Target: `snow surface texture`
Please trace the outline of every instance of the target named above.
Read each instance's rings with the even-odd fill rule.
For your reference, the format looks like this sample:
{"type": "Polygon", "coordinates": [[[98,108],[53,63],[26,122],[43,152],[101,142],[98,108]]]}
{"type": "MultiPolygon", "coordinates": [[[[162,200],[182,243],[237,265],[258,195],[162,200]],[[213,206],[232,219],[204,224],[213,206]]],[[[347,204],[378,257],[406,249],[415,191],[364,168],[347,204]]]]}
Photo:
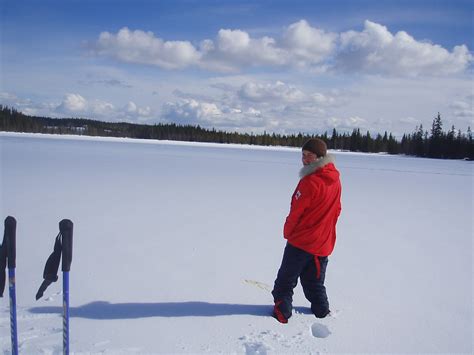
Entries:
{"type": "MultiPolygon", "coordinates": [[[[327,285],[333,314],[322,321],[312,316],[299,284],[295,291],[295,313],[286,326],[270,317],[272,300],[270,291],[279,266],[285,242],[282,237],[282,228],[301,164],[299,149],[273,148],[265,149],[226,145],[199,144],[1,133],[1,195],[0,216],[13,215],[17,220],[17,297],[20,352],[25,354],[60,353],[62,349],[62,279],[50,286],[41,300],[34,301],[46,258],[51,254],[60,219],[67,218],[74,222],[74,251],[70,277],[71,320],[70,325],[71,351],[78,353],[234,353],[257,354],[286,353],[473,353],[472,265],[473,162],[422,159],[396,156],[335,153],[343,184],[343,210],[338,227],[338,243],[328,265],[327,285]]],[[[0,352],[10,352],[8,289],[0,301],[0,352]]]]}

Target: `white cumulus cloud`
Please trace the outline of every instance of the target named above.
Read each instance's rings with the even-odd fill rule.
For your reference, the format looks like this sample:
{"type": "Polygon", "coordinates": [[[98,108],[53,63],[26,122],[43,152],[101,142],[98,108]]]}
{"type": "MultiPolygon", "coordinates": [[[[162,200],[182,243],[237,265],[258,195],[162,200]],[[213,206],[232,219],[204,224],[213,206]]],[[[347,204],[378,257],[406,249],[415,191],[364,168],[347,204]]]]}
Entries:
{"type": "Polygon", "coordinates": [[[125,107],[124,107],[123,111],[127,117],[132,118],[136,117],[143,118],[149,117],[152,113],[152,109],[148,106],[144,107],[140,107],[135,103],[133,101],[129,101],[125,107]]]}
{"type": "Polygon", "coordinates": [[[250,129],[250,127],[259,129],[265,126],[265,119],[261,110],[250,106],[230,106],[223,102],[207,102],[194,99],[181,99],[176,102],[168,102],[163,105],[162,113],[164,119],[181,124],[190,124],[192,125],[201,124],[207,127],[215,127],[226,130],[237,130],[245,127],[250,129]]]}
{"type": "Polygon", "coordinates": [[[473,59],[465,45],[457,46],[450,52],[441,46],[416,40],[406,32],[402,31],[398,32],[394,35],[384,26],[370,21],[365,21],[364,30],[360,32],[354,31],[349,31],[341,34],[339,49],[336,58],[336,68],[349,72],[360,72],[372,74],[382,74],[406,76],[431,75],[446,75],[458,73],[464,71],[473,59]]]}
{"type": "Polygon", "coordinates": [[[163,105],[163,117],[173,122],[184,124],[189,124],[201,121],[209,121],[211,116],[217,116],[222,114],[221,110],[214,103],[202,102],[192,99],[183,99],[178,102],[168,102],[163,105]]]}
{"type": "Polygon", "coordinates": [[[146,119],[152,115],[152,111],[150,107],[138,107],[134,102],[130,101],[123,107],[117,107],[113,104],[109,102],[97,99],[87,99],[81,95],[76,93],[70,93],[65,95],[61,103],[55,106],[53,109],[56,114],[65,117],[81,117],[95,119],[103,119],[115,121],[118,120],[125,120],[130,121],[146,119]]]}
{"type": "Polygon", "coordinates": [[[76,113],[84,112],[87,110],[88,106],[87,100],[85,98],[78,94],[66,94],[61,103],[57,108],[57,110],[61,112],[76,113]]]}
{"type": "Polygon", "coordinates": [[[337,35],[332,33],[326,33],[324,30],[316,28],[310,26],[308,22],[304,20],[300,20],[300,21],[289,26],[283,34],[282,43],[289,53],[293,61],[301,65],[309,65],[321,62],[328,58],[333,52],[336,45],[337,35]]]}
{"type": "Polygon", "coordinates": [[[130,101],[129,101],[126,106],[125,108],[126,112],[131,113],[136,113],[137,111],[137,106],[134,102],[130,101]]]}
{"type": "Polygon", "coordinates": [[[154,65],[167,69],[177,69],[196,64],[199,59],[200,55],[194,46],[188,41],[166,41],[156,36],[151,32],[146,32],[139,30],[132,31],[125,27],[116,34],[106,32],[102,32],[93,47],[93,51],[98,54],[108,56],[124,62],[154,65]]]}
{"type": "Polygon", "coordinates": [[[98,100],[88,100],[79,94],[71,93],[65,95],[61,103],[56,107],[55,111],[58,113],[75,117],[83,116],[84,117],[92,117],[103,118],[108,117],[115,112],[115,108],[113,104],[104,101],[98,100]]]}
{"type": "Polygon", "coordinates": [[[240,30],[220,29],[215,42],[211,40],[206,40],[202,42],[201,47],[203,51],[203,57],[201,62],[201,66],[207,69],[225,71],[235,71],[242,67],[251,66],[279,66],[287,63],[287,55],[285,51],[277,46],[275,39],[269,37],[255,38],[251,38],[247,32],[240,30]]]}

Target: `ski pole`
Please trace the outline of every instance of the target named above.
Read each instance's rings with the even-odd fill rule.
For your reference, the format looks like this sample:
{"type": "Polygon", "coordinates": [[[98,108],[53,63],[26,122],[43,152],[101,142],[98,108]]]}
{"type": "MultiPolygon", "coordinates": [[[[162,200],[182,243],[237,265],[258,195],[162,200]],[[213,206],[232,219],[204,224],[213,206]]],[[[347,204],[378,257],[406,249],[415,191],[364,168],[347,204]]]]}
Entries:
{"type": "Polygon", "coordinates": [[[18,353],[17,319],[16,306],[15,267],[16,269],[16,221],[14,217],[8,216],[5,220],[6,251],[8,264],[9,293],[10,303],[10,318],[11,334],[12,354],[17,355],[18,353]]]}
{"type": "Polygon", "coordinates": [[[73,238],[73,222],[64,218],[59,224],[60,232],[62,236],[62,261],[63,283],[63,355],[69,355],[69,273],[72,260],[73,238]]]}

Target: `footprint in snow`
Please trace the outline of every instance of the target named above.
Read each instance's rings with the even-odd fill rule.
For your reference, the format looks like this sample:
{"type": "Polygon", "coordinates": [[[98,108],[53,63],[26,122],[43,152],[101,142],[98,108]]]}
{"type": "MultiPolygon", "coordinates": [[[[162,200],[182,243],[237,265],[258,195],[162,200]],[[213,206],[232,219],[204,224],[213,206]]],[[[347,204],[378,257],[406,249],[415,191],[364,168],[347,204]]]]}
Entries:
{"type": "Polygon", "coordinates": [[[311,332],[314,337],[319,338],[324,338],[328,337],[331,333],[327,326],[319,323],[314,323],[311,327],[311,332]]]}
{"type": "Polygon", "coordinates": [[[246,342],[248,343],[244,343],[245,351],[246,355],[266,355],[268,350],[269,350],[265,344],[260,342],[246,342]]]}

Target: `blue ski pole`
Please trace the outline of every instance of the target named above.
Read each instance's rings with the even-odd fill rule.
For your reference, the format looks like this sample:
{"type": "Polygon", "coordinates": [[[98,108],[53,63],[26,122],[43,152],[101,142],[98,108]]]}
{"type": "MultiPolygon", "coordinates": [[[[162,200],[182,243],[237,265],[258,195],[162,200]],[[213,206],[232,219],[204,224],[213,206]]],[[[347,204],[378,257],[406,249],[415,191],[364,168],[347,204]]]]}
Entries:
{"type": "Polygon", "coordinates": [[[69,272],[63,272],[63,355],[69,355],[69,272]]]}
{"type": "Polygon", "coordinates": [[[71,220],[64,219],[59,223],[60,231],[62,238],[62,261],[63,283],[63,355],[69,355],[69,273],[72,260],[73,232],[73,224],[71,220]]]}
{"type": "Polygon", "coordinates": [[[16,257],[16,221],[14,217],[8,216],[5,220],[6,251],[8,264],[9,293],[10,301],[10,316],[11,334],[12,354],[17,355],[18,353],[17,319],[16,306],[16,294],[15,279],[16,257]]]}

